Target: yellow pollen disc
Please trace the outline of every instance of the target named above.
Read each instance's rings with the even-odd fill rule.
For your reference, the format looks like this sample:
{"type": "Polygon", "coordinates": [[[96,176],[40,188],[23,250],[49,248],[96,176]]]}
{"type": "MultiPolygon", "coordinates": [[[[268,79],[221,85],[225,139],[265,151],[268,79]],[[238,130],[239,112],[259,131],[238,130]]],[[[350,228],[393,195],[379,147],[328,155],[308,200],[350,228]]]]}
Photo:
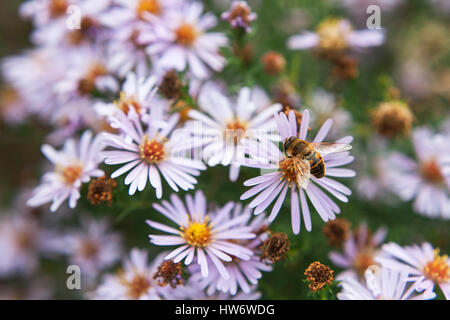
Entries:
{"type": "Polygon", "coordinates": [[[319,36],[319,50],[328,51],[328,52],[332,51],[334,52],[338,51],[342,51],[348,48],[348,43],[346,39],[348,35],[352,30],[350,26],[346,26],[340,19],[327,19],[320,24],[317,29],[317,33],[319,36]]]}
{"type": "Polygon", "coordinates": [[[369,248],[366,249],[363,249],[359,252],[355,258],[354,263],[354,267],[358,274],[362,276],[369,266],[376,265],[374,258],[373,250],[369,248]]]}
{"type": "Polygon", "coordinates": [[[133,97],[128,97],[124,91],[120,92],[120,96],[119,100],[114,100],[115,105],[127,115],[130,110],[130,107],[133,106],[135,110],[139,115],[141,110],[140,104],[136,101],[137,100],[133,97]]]}
{"type": "Polygon", "coordinates": [[[81,177],[82,170],[83,170],[82,166],[78,165],[71,165],[73,166],[68,166],[63,169],[61,173],[63,181],[68,185],[71,185],[81,177]]]}
{"type": "Polygon", "coordinates": [[[447,262],[448,257],[447,255],[439,256],[439,249],[434,249],[434,260],[427,263],[424,268],[424,272],[427,278],[439,283],[441,282],[445,282],[450,280],[450,266],[447,262]]]}
{"type": "Polygon", "coordinates": [[[165,156],[165,152],[164,145],[160,142],[159,142],[154,139],[149,141],[147,136],[145,136],[143,140],[143,142],[139,147],[142,160],[143,158],[146,162],[151,163],[157,163],[163,160],[165,156]]]}
{"type": "Polygon", "coordinates": [[[176,40],[177,43],[184,46],[190,46],[193,44],[197,37],[197,31],[193,25],[187,23],[183,23],[179,28],[175,30],[176,40]]]}
{"type": "Polygon", "coordinates": [[[211,228],[209,225],[209,219],[210,218],[206,217],[204,223],[194,222],[189,222],[188,228],[182,228],[183,236],[187,243],[193,246],[200,247],[204,247],[210,244],[212,240],[211,228]]]}
{"type": "Polygon", "coordinates": [[[294,160],[291,158],[287,157],[285,158],[279,162],[279,168],[281,172],[282,176],[281,180],[282,179],[285,179],[288,183],[290,187],[294,184],[299,184],[294,166],[294,160]]]}
{"type": "Polygon", "coordinates": [[[150,13],[154,15],[160,15],[161,13],[161,7],[158,0],[139,0],[139,2],[137,6],[137,12],[138,16],[142,19],[143,18],[145,13],[150,13]]]}
{"type": "Polygon", "coordinates": [[[421,165],[421,172],[422,176],[425,180],[434,184],[440,184],[444,182],[444,177],[439,166],[436,162],[435,160],[428,160],[421,165]]]}

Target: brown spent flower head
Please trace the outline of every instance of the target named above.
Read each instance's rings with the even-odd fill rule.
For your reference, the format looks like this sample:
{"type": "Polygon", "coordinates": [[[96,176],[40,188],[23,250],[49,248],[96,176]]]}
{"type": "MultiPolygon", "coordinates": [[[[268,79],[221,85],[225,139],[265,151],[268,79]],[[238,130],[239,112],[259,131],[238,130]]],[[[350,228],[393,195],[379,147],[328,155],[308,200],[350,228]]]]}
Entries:
{"type": "Polygon", "coordinates": [[[176,288],[179,285],[184,285],[184,281],[182,273],[182,262],[174,263],[173,260],[168,260],[163,262],[159,265],[156,273],[154,274],[153,279],[157,280],[158,278],[157,284],[162,287],[166,286],[168,283],[172,288],[176,288]]]}
{"type": "Polygon", "coordinates": [[[103,202],[107,202],[109,206],[111,206],[113,195],[112,190],[117,187],[117,182],[113,179],[104,176],[99,178],[94,178],[89,185],[87,198],[93,205],[97,205],[103,202]]]}
{"type": "Polygon", "coordinates": [[[347,219],[343,218],[336,218],[336,219],[328,221],[323,228],[323,234],[327,237],[329,244],[336,247],[340,247],[349,236],[350,232],[351,223],[347,219]]]}
{"type": "Polygon", "coordinates": [[[268,74],[274,76],[283,72],[285,68],[286,64],[286,60],[285,59],[280,53],[273,51],[269,51],[264,54],[261,59],[261,63],[263,64],[264,71],[268,74]]]}
{"type": "Polygon", "coordinates": [[[90,38],[90,34],[91,35],[93,30],[98,27],[98,23],[92,18],[87,16],[83,16],[81,20],[79,29],[72,30],[72,31],[68,33],[68,40],[70,44],[77,46],[81,44],[86,40],[90,38]]]}
{"type": "Polygon", "coordinates": [[[278,233],[274,233],[266,240],[260,246],[262,253],[259,261],[268,260],[274,263],[285,257],[290,248],[290,242],[288,237],[286,233],[280,232],[278,233]]]}
{"type": "Polygon", "coordinates": [[[172,69],[168,71],[167,71],[164,76],[158,88],[161,93],[168,99],[173,99],[177,98],[180,94],[182,85],[177,73],[176,70],[172,69]]]}
{"type": "Polygon", "coordinates": [[[355,79],[358,75],[359,74],[358,67],[358,63],[357,59],[354,58],[349,56],[341,55],[340,56],[333,58],[331,61],[333,65],[333,74],[337,77],[344,79],[355,79]]]}
{"type": "Polygon", "coordinates": [[[412,124],[414,117],[408,105],[400,100],[395,100],[391,101],[380,103],[378,107],[370,112],[372,123],[378,133],[383,136],[390,138],[402,135],[406,136],[410,134],[412,124]]]}
{"type": "Polygon", "coordinates": [[[67,11],[68,6],[69,6],[66,0],[52,0],[50,4],[49,5],[49,9],[50,17],[55,18],[65,15],[67,11]]]}
{"type": "MultiPolygon", "coordinates": [[[[300,128],[300,127],[302,119],[302,113],[295,109],[287,105],[283,105],[282,110],[283,113],[288,117],[290,111],[293,111],[296,118],[296,120],[298,131],[300,128]]],[[[308,129],[309,131],[309,128],[308,129]]]]}
{"type": "Polygon", "coordinates": [[[307,281],[311,283],[308,286],[311,291],[315,293],[322,288],[327,284],[331,285],[334,279],[333,276],[334,270],[327,266],[322,264],[318,261],[314,261],[316,262],[311,263],[304,273],[307,277],[307,281]]]}

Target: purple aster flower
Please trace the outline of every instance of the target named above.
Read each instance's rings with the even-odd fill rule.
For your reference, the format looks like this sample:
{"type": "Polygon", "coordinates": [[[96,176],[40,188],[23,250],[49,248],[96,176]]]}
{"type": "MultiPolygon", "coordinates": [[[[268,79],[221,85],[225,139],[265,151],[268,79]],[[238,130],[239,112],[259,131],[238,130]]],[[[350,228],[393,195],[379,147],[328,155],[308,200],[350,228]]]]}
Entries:
{"type": "Polygon", "coordinates": [[[434,247],[429,243],[423,243],[422,246],[415,245],[402,247],[396,243],[392,242],[382,245],[382,251],[376,258],[376,262],[380,263],[383,267],[401,271],[406,271],[410,274],[409,279],[414,281],[418,286],[418,291],[425,291],[426,294],[431,294],[435,289],[435,285],[439,286],[448,301],[450,298],[450,258],[446,255],[440,255],[440,250],[434,247]]]}
{"type": "Polygon", "coordinates": [[[423,215],[434,218],[450,219],[450,145],[447,138],[443,135],[435,135],[428,129],[424,128],[420,128],[413,131],[412,138],[417,159],[417,162],[400,153],[396,152],[388,156],[390,184],[392,191],[398,195],[402,200],[407,201],[414,199],[414,210],[423,215]]]}
{"type": "Polygon", "coordinates": [[[380,244],[384,241],[387,232],[385,228],[380,228],[372,235],[366,224],[364,223],[359,225],[355,232],[351,233],[348,238],[344,243],[343,248],[344,252],[340,253],[335,251],[329,253],[329,258],[335,265],[345,269],[346,270],[337,275],[337,279],[344,279],[349,277],[358,279],[363,276],[368,267],[375,264],[375,257],[379,250],[380,244]]]}
{"type": "MultiPolygon", "coordinates": [[[[256,196],[248,206],[255,209],[255,214],[261,213],[275,201],[269,217],[270,222],[274,220],[279,212],[289,190],[291,201],[291,213],[292,229],[295,235],[300,232],[301,221],[300,217],[302,213],[306,229],[311,231],[311,220],[309,206],[307,200],[307,196],[324,222],[336,217],[341,211],[336,204],[321,188],[341,201],[346,202],[352,191],[342,184],[328,177],[355,177],[355,172],[350,169],[338,168],[351,162],[355,159],[346,152],[324,154],[323,158],[326,169],[325,177],[319,179],[313,176],[302,176],[302,181],[298,181],[298,177],[295,173],[294,162],[280,151],[278,147],[268,143],[266,149],[259,145],[255,148],[251,145],[248,153],[251,157],[246,165],[264,169],[274,170],[274,172],[267,173],[244,182],[245,186],[253,187],[241,196],[241,201],[256,196]]],[[[297,120],[294,112],[290,111],[288,117],[282,112],[276,117],[280,135],[283,140],[293,137],[306,140],[309,123],[309,111],[305,110],[302,115],[300,130],[297,130],[297,120]]],[[[327,135],[334,122],[329,118],[322,126],[312,142],[322,142],[327,135]]],[[[349,136],[336,141],[346,145],[354,139],[349,136]]]]}
{"type": "Polygon", "coordinates": [[[80,196],[80,190],[82,183],[89,182],[91,177],[99,177],[104,175],[104,172],[97,167],[102,160],[100,153],[103,147],[99,137],[93,138],[91,131],[86,131],[82,136],[78,144],[74,139],[67,140],[64,145],[63,150],[57,151],[49,145],[43,145],[41,151],[55,167],[54,172],[48,172],[42,176],[42,184],[33,191],[33,195],[26,203],[32,207],[37,207],[49,202],[53,202],[49,210],[56,211],[65,200],[69,198],[69,207],[74,209],[80,196]]]}
{"type": "Polygon", "coordinates": [[[176,264],[184,259],[186,265],[190,265],[196,256],[203,277],[209,276],[210,261],[224,279],[230,279],[230,274],[223,263],[231,262],[234,257],[245,260],[249,260],[253,254],[252,250],[234,242],[238,240],[252,239],[256,237],[250,226],[242,226],[243,221],[249,220],[247,215],[232,217],[231,212],[234,206],[231,202],[216,210],[208,212],[206,199],[201,191],[197,191],[194,197],[187,195],[185,204],[174,194],[170,195],[172,203],[166,201],[152,205],[155,209],[178,225],[177,229],[150,220],[146,222],[152,227],[171,235],[150,235],[150,241],[156,245],[169,245],[178,247],[166,256],[166,260],[173,259],[176,264]]]}
{"type": "Polygon", "coordinates": [[[425,300],[432,299],[436,296],[434,293],[428,294],[430,293],[416,294],[417,284],[412,283],[408,278],[408,272],[393,270],[387,268],[383,268],[373,265],[368,268],[365,273],[365,281],[362,283],[353,278],[345,278],[340,284],[342,291],[336,295],[339,300],[425,300]]]}
{"type": "Polygon", "coordinates": [[[224,279],[216,269],[210,271],[208,277],[204,278],[201,274],[197,265],[192,266],[190,270],[192,274],[190,281],[197,283],[202,290],[205,289],[208,296],[212,295],[217,291],[229,293],[233,296],[237,294],[239,288],[248,295],[251,291],[252,285],[256,285],[262,276],[262,272],[272,271],[272,267],[268,264],[260,260],[261,253],[258,248],[264,240],[268,238],[268,222],[265,216],[261,215],[250,221],[252,215],[250,208],[246,207],[243,209],[240,204],[236,204],[233,210],[232,216],[235,217],[245,216],[247,218],[235,227],[244,226],[249,226],[252,232],[256,234],[256,238],[249,240],[239,240],[234,242],[253,251],[253,254],[249,260],[243,260],[235,257],[229,262],[224,263],[225,267],[230,275],[229,279],[224,279]]]}
{"type": "Polygon", "coordinates": [[[154,124],[152,119],[148,118],[146,130],[143,125],[144,117],[141,117],[132,108],[128,114],[118,113],[112,118],[112,126],[120,130],[122,134],[103,133],[105,145],[115,149],[103,153],[107,165],[115,165],[122,164],[124,165],[112,173],[110,177],[115,178],[129,171],[124,181],[126,185],[130,184],[129,194],[133,195],[137,190],[142,191],[148,182],[155,189],[157,198],[162,198],[162,190],[161,175],[174,191],[178,192],[179,188],[186,190],[193,189],[197,181],[194,177],[199,175],[201,171],[207,167],[200,161],[188,158],[184,154],[185,149],[190,149],[189,145],[182,140],[183,134],[175,135],[170,134],[178,122],[178,115],[174,115],[166,121],[159,121],[161,125],[154,124]]]}
{"type": "Polygon", "coordinates": [[[154,64],[155,69],[175,69],[180,72],[187,70],[196,78],[204,79],[210,76],[210,69],[217,71],[221,71],[226,63],[225,59],[219,52],[219,48],[226,45],[228,41],[226,37],[223,33],[215,32],[207,32],[207,30],[213,28],[217,23],[216,17],[210,13],[202,14],[203,10],[203,4],[194,0],[193,2],[184,2],[178,10],[169,12],[164,18],[156,17],[151,17],[152,28],[142,33],[138,40],[143,43],[147,44],[147,53],[151,56],[155,57],[154,64]]]}
{"type": "Polygon", "coordinates": [[[243,28],[247,33],[251,31],[250,23],[257,19],[257,14],[251,11],[250,7],[246,1],[233,1],[231,4],[231,8],[227,11],[222,13],[221,17],[224,21],[228,21],[233,28],[243,28]]]}

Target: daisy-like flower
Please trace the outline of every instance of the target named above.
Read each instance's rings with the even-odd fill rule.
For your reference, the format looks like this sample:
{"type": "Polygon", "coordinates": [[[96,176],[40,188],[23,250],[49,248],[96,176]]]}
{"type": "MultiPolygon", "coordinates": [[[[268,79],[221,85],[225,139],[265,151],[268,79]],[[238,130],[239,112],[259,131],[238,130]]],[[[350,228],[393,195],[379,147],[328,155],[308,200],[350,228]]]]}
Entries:
{"type": "Polygon", "coordinates": [[[204,278],[209,276],[210,261],[224,279],[230,279],[230,274],[224,264],[232,261],[234,257],[243,260],[250,260],[253,251],[234,242],[238,240],[252,239],[256,237],[250,226],[243,226],[242,222],[248,220],[248,215],[234,217],[230,215],[234,205],[231,201],[223,207],[211,212],[207,212],[207,204],[205,196],[201,191],[197,191],[193,198],[189,193],[186,197],[186,205],[174,194],[170,195],[172,203],[165,201],[161,204],[152,204],[155,209],[178,225],[178,229],[173,228],[151,220],[146,221],[153,228],[171,234],[169,235],[150,235],[150,240],[154,245],[171,246],[178,246],[178,248],[169,253],[165,258],[167,260],[172,259],[176,264],[184,259],[185,265],[190,265],[196,256],[201,269],[201,274],[204,278]]]}
{"type": "Polygon", "coordinates": [[[125,81],[122,86],[118,99],[111,103],[99,102],[94,107],[98,114],[107,118],[110,122],[115,123],[110,119],[120,112],[128,115],[131,108],[139,115],[143,115],[152,112],[152,117],[161,118],[164,112],[168,107],[167,103],[163,100],[158,98],[156,95],[157,88],[156,83],[156,79],[153,75],[146,78],[137,76],[134,72],[128,73],[125,81]]]}
{"type": "Polygon", "coordinates": [[[82,219],[81,222],[80,230],[74,230],[59,238],[54,239],[53,251],[64,254],[69,256],[70,264],[79,266],[82,271],[83,278],[90,284],[94,281],[100,271],[112,266],[120,257],[121,251],[121,239],[118,233],[111,231],[110,224],[105,220],[94,220],[82,219]]]}
{"type": "Polygon", "coordinates": [[[233,28],[243,28],[247,33],[251,31],[250,23],[257,19],[257,14],[251,11],[250,7],[246,1],[233,1],[229,10],[222,13],[221,18],[226,21],[228,21],[233,28]]]}
{"type": "Polygon", "coordinates": [[[89,131],[85,131],[78,143],[73,139],[67,140],[64,145],[63,149],[59,151],[48,145],[43,145],[41,151],[55,167],[54,172],[48,172],[43,175],[41,185],[34,189],[33,195],[26,203],[32,207],[37,207],[47,203],[52,202],[50,209],[52,212],[56,211],[65,200],[68,199],[70,208],[75,208],[77,201],[80,196],[80,190],[82,183],[89,182],[91,177],[99,177],[104,175],[104,172],[97,167],[102,160],[100,153],[103,147],[98,136],[93,139],[93,134],[89,131]]]}
{"type": "Polygon", "coordinates": [[[433,299],[436,295],[433,293],[416,294],[417,285],[411,282],[408,278],[408,272],[388,269],[373,265],[368,268],[365,272],[365,280],[363,284],[354,278],[345,278],[340,285],[342,287],[342,291],[336,295],[339,300],[424,300],[433,299]]]}
{"type": "Polygon", "coordinates": [[[364,273],[368,267],[375,264],[375,258],[379,250],[380,244],[384,241],[387,232],[385,228],[380,228],[373,234],[369,231],[367,224],[363,223],[351,233],[344,243],[343,248],[343,252],[341,253],[334,251],[329,253],[329,258],[335,265],[345,269],[345,270],[338,275],[336,279],[344,279],[349,277],[358,279],[364,276],[364,273]]]}
{"type": "Polygon", "coordinates": [[[203,89],[198,98],[201,111],[195,110],[189,111],[188,116],[193,120],[186,124],[187,130],[192,131],[193,147],[202,146],[203,144],[202,156],[210,167],[219,164],[226,166],[230,165],[230,180],[235,181],[238,177],[241,162],[244,160],[246,145],[253,143],[267,143],[270,141],[277,140],[278,136],[274,135],[272,131],[276,128],[276,123],[273,117],[281,108],[281,104],[275,104],[263,110],[253,102],[250,88],[241,88],[236,102],[232,102],[216,89],[209,87],[207,90],[203,89]]]}
{"type": "Polygon", "coordinates": [[[288,47],[291,49],[298,50],[313,49],[319,53],[326,56],[340,54],[352,49],[360,49],[368,47],[381,45],[384,41],[385,36],[382,30],[363,30],[355,31],[348,20],[344,19],[326,19],[318,25],[316,32],[307,31],[300,35],[291,36],[288,40],[288,47]]]}
{"type": "Polygon", "coordinates": [[[99,300],[159,300],[164,298],[164,291],[168,291],[167,287],[160,287],[154,279],[154,275],[157,271],[157,267],[163,260],[162,254],[158,256],[149,264],[147,251],[135,248],[130,251],[130,256],[124,260],[122,268],[115,274],[109,274],[105,275],[100,285],[92,292],[87,295],[90,299],[99,300]]]}
{"type": "Polygon", "coordinates": [[[402,247],[395,243],[391,242],[382,246],[382,250],[375,260],[384,267],[401,271],[403,270],[409,272],[411,280],[418,284],[418,290],[421,291],[425,290],[425,293],[429,294],[435,290],[435,285],[438,285],[448,301],[450,298],[450,258],[446,255],[440,255],[440,250],[434,247],[429,243],[423,243],[422,246],[415,245],[402,247]]]}
{"type": "MultiPolygon", "coordinates": [[[[241,196],[241,201],[257,195],[248,206],[255,209],[255,215],[263,212],[271,203],[275,202],[268,219],[271,223],[279,212],[289,190],[291,201],[291,213],[292,229],[295,235],[300,232],[301,220],[301,212],[307,231],[312,229],[309,205],[307,201],[307,196],[324,222],[336,217],[340,210],[335,203],[320,187],[341,201],[347,203],[351,190],[339,182],[328,177],[355,177],[355,171],[338,167],[351,163],[355,159],[347,152],[331,153],[322,155],[326,169],[325,176],[319,179],[311,175],[302,177],[302,181],[298,181],[295,171],[293,159],[283,154],[276,145],[270,144],[264,150],[264,145],[259,145],[257,149],[250,145],[249,154],[251,158],[246,165],[262,169],[268,169],[274,171],[251,179],[244,182],[244,185],[253,187],[241,196]]],[[[289,111],[288,117],[283,113],[279,113],[276,118],[280,135],[283,140],[293,137],[306,140],[309,123],[309,110],[304,110],[299,131],[297,127],[297,120],[293,111],[289,111]]],[[[311,142],[323,142],[334,122],[330,118],[322,126],[315,137],[311,142]]],[[[354,139],[349,136],[336,141],[343,144],[348,144],[354,139]]]]}
{"type": "Polygon", "coordinates": [[[238,217],[245,216],[248,218],[236,226],[249,226],[253,232],[257,235],[256,239],[235,241],[234,243],[241,245],[253,251],[253,254],[249,260],[244,260],[234,257],[231,262],[225,262],[224,264],[230,276],[230,279],[224,279],[216,269],[210,271],[208,277],[204,278],[201,274],[197,265],[192,266],[190,270],[192,274],[189,281],[197,282],[202,289],[206,289],[207,296],[213,295],[217,290],[225,293],[229,292],[233,296],[237,294],[239,288],[246,294],[250,293],[252,285],[256,285],[261,277],[263,271],[267,272],[272,270],[271,266],[260,259],[261,253],[258,248],[268,236],[268,222],[264,215],[260,215],[251,221],[251,209],[247,207],[243,208],[240,204],[236,204],[233,210],[232,217],[238,217]]]}
{"type": "Polygon", "coordinates": [[[47,233],[42,230],[37,221],[28,215],[16,212],[14,213],[7,213],[0,218],[0,254],[2,258],[0,260],[0,276],[9,275],[16,273],[21,273],[28,274],[35,270],[38,265],[39,259],[39,253],[45,249],[48,238],[47,233]]]}
{"type": "Polygon", "coordinates": [[[115,150],[104,151],[105,163],[109,165],[124,165],[110,175],[113,179],[129,171],[124,181],[126,185],[130,185],[129,194],[133,195],[137,190],[142,191],[149,181],[151,186],[155,189],[157,198],[162,198],[162,188],[161,175],[174,191],[178,192],[179,188],[186,190],[193,189],[197,181],[194,177],[199,175],[201,170],[207,169],[201,161],[188,158],[184,152],[191,148],[186,142],[184,133],[170,135],[178,121],[178,115],[173,115],[166,121],[162,121],[146,118],[147,125],[144,130],[143,121],[133,109],[129,110],[128,117],[123,113],[119,113],[112,119],[111,126],[120,130],[121,134],[104,133],[103,138],[104,143],[115,150]]]}
{"type": "Polygon", "coordinates": [[[67,10],[69,6],[77,4],[78,0],[30,0],[23,2],[20,6],[19,11],[22,17],[31,19],[34,25],[38,27],[44,26],[57,19],[67,17],[67,10]]]}
{"type": "Polygon", "coordinates": [[[154,62],[157,69],[175,69],[181,71],[189,70],[194,77],[204,79],[210,75],[210,69],[217,71],[221,71],[225,64],[225,59],[218,51],[219,47],[225,46],[228,41],[226,37],[223,33],[215,32],[207,32],[208,29],[212,28],[217,24],[217,20],[215,16],[209,13],[202,15],[203,9],[202,3],[194,1],[192,2],[184,2],[178,10],[169,13],[162,19],[155,17],[150,20],[153,24],[151,29],[144,33],[139,37],[139,41],[147,43],[147,53],[155,58],[154,62]]]}
{"type": "Polygon", "coordinates": [[[414,199],[414,210],[423,215],[433,218],[437,218],[450,219],[450,145],[445,136],[439,134],[435,135],[428,129],[424,128],[420,128],[413,131],[412,138],[418,162],[400,153],[394,153],[388,156],[390,183],[392,189],[402,200],[407,201],[414,199]]]}

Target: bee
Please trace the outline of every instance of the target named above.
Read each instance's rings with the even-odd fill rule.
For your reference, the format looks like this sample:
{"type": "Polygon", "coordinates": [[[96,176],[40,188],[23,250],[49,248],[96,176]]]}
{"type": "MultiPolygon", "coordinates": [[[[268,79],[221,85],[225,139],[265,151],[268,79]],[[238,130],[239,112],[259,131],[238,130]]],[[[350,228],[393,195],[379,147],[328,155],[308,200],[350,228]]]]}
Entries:
{"type": "Polygon", "coordinates": [[[298,183],[301,187],[306,188],[311,175],[319,179],[325,176],[326,170],[324,161],[321,154],[326,154],[351,150],[351,145],[342,143],[323,142],[317,143],[311,143],[293,136],[286,139],[283,145],[285,154],[288,158],[293,160],[294,168],[298,183]]]}

